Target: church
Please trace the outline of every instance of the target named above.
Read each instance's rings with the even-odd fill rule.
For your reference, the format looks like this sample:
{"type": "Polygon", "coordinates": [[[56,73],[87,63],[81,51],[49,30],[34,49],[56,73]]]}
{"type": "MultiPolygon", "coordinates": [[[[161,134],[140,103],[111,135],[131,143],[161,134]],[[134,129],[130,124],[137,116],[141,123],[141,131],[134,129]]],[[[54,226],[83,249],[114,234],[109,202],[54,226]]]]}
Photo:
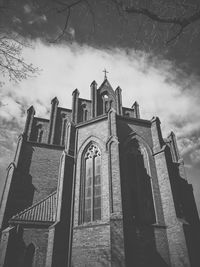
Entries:
{"type": "Polygon", "coordinates": [[[28,109],[24,131],[19,137],[14,158],[8,167],[6,180],[0,205],[0,230],[1,234],[0,251],[0,267],[152,267],[179,267],[200,266],[199,254],[200,238],[200,224],[192,187],[187,181],[183,161],[178,151],[175,134],[172,132],[166,139],[162,135],[159,117],[147,120],[140,117],[139,105],[136,101],[131,107],[123,107],[122,102],[122,91],[119,86],[114,91],[105,74],[104,82],[98,87],[94,80],[90,86],[90,99],[82,99],[77,88],[72,94],[72,108],[60,107],[56,96],[51,102],[50,119],[36,117],[33,105],[28,109]]]}

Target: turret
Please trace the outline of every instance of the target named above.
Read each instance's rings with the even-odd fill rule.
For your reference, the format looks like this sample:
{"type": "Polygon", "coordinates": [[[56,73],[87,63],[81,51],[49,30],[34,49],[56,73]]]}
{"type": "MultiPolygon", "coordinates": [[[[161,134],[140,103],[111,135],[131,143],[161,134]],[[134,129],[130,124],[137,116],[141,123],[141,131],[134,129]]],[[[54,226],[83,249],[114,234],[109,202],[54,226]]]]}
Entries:
{"type": "Polygon", "coordinates": [[[178,162],[180,158],[180,155],[178,149],[176,140],[176,136],[175,136],[174,132],[171,132],[169,136],[168,137],[169,141],[170,139],[170,146],[171,150],[172,158],[174,162],[178,162]]]}
{"type": "Polygon", "coordinates": [[[134,109],[135,115],[135,117],[139,119],[140,118],[139,105],[137,101],[136,100],[132,106],[132,109],[134,109]]]}
{"type": "Polygon", "coordinates": [[[92,109],[91,111],[92,117],[93,118],[97,116],[97,85],[96,81],[93,81],[90,86],[91,92],[92,109]]]}
{"type": "Polygon", "coordinates": [[[31,106],[27,111],[27,115],[24,131],[24,133],[27,138],[28,141],[30,138],[32,127],[34,116],[35,114],[35,110],[33,106],[31,106]]]}
{"type": "Polygon", "coordinates": [[[54,140],[55,131],[55,127],[57,114],[57,110],[59,102],[57,98],[58,97],[56,97],[52,99],[51,104],[51,113],[50,118],[49,129],[49,133],[48,142],[49,144],[53,144],[54,140]]]}
{"type": "Polygon", "coordinates": [[[122,115],[122,93],[121,95],[122,89],[118,86],[115,91],[116,99],[117,109],[117,113],[118,115],[122,115]]]}
{"type": "Polygon", "coordinates": [[[80,94],[78,89],[75,89],[72,94],[72,122],[77,123],[78,115],[78,102],[79,94],[80,94]]]}

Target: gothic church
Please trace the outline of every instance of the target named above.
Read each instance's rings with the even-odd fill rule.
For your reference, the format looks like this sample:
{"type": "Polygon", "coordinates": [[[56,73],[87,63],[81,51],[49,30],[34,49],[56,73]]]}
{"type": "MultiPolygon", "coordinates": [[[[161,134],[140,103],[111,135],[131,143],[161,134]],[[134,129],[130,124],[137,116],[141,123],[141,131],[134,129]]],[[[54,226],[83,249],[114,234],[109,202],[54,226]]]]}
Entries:
{"type": "Polygon", "coordinates": [[[77,88],[72,94],[72,109],[61,108],[56,97],[52,100],[50,119],[36,117],[33,105],[28,109],[26,122],[23,134],[19,138],[14,159],[9,166],[0,208],[0,228],[1,232],[0,255],[0,267],[148,267],[179,267],[200,266],[198,249],[200,245],[199,232],[199,219],[193,194],[192,186],[188,184],[185,174],[183,161],[179,154],[175,136],[173,132],[166,138],[162,137],[159,118],[153,117],[150,121],[140,118],[139,106],[136,101],[131,108],[122,107],[122,91],[119,87],[114,91],[106,77],[99,88],[94,80],[90,86],[91,100],[80,98],[77,88]]]}

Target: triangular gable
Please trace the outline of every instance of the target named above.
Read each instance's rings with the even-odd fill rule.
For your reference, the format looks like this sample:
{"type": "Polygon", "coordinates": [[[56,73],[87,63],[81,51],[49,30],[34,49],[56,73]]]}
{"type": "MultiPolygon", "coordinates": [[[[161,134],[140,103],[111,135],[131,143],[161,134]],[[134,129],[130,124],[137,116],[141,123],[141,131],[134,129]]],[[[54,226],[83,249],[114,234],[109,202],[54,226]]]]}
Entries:
{"type": "Polygon", "coordinates": [[[99,114],[106,113],[108,112],[111,107],[112,107],[116,110],[117,109],[117,105],[116,96],[115,92],[107,79],[105,79],[103,83],[101,85],[97,91],[97,95],[99,107],[99,114]]]}
{"type": "Polygon", "coordinates": [[[110,94],[115,97],[115,93],[112,87],[107,79],[105,79],[98,89],[98,90],[100,94],[104,92],[105,91],[106,91],[110,94]]]}
{"type": "Polygon", "coordinates": [[[11,218],[9,222],[12,223],[51,223],[55,222],[56,213],[57,199],[57,192],[55,192],[53,193],[44,199],[30,207],[19,213],[11,218]]]}

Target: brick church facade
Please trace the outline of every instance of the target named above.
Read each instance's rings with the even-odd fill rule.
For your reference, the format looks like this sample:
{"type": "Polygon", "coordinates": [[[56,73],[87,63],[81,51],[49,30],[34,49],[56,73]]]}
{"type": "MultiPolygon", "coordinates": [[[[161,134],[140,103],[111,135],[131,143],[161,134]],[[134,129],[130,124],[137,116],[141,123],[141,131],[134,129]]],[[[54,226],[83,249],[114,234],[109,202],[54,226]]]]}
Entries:
{"type": "Polygon", "coordinates": [[[19,138],[14,159],[9,166],[1,203],[0,216],[1,241],[0,246],[0,267],[135,267],[200,266],[198,249],[200,245],[199,236],[199,219],[193,194],[192,186],[188,184],[185,174],[183,162],[178,151],[175,135],[171,133],[165,140],[162,136],[159,118],[153,117],[150,121],[140,118],[139,106],[136,101],[131,108],[122,107],[122,94],[120,86],[114,91],[106,77],[99,89],[95,81],[90,85],[91,95],[91,100],[80,98],[77,88],[72,94],[72,109],[61,108],[57,98],[52,99],[50,119],[36,118],[33,106],[28,109],[24,132],[19,138]]]}

